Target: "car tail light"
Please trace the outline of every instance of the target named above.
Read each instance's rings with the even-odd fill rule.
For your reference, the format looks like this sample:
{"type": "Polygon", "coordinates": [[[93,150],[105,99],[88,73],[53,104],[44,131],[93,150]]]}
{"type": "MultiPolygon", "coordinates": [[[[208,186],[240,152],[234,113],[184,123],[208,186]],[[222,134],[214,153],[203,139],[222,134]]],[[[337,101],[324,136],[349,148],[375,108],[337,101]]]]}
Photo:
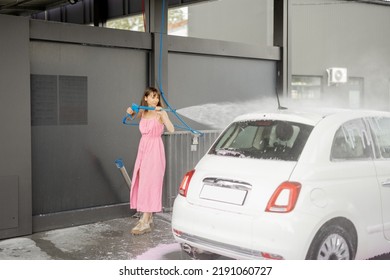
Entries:
{"type": "Polygon", "coordinates": [[[176,229],[173,229],[173,233],[177,236],[180,237],[181,236],[183,232],[176,229]]]}
{"type": "Polygon", "coordinates": [[[183,179],[179,188],[179,194],[185,197],[186,197],[188,189],[189,184],[192,177],[195,171],[195,169],[192,170],[186,173],[183,179]]]}
{"type": "Polygon", "coordinates": [[[275,191],[271,197],[269,201],[265,210],[267,212],[272,212],[287,213],[293,210],[296,204],[299,194],[301,188],[301,184],[297,182],[286,181],[279,185],[279,186],[275,191]]]}

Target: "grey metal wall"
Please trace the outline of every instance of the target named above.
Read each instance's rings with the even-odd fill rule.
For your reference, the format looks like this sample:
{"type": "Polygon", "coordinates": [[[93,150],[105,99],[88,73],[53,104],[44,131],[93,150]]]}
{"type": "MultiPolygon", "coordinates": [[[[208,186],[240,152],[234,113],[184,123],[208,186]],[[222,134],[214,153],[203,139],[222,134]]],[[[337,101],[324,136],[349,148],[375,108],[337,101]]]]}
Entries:
{"type": "Polygon", "coordinates": [[[261,100],[272,100],[276,109],[277,104],[275,91],[276,87],[276,81],[275,77],[276,69],[276,62],[270,60],[241,58],[237,57],[211,56],[198,54],[180,53],[170,52],[168,64],[170,101],[178,108],[182,108],[178,112],[183,114],[184,119],[196,129],[223,129],[226,124],[233,120],[236,116],[249,112],[244,103],[259,103],[258,110],[266,103],[261,100]],[[182,113],[194,106],[200,106],[195,115],[182,113]]]}
{"type": "Polygon", "coordinates": [[[29,59],[29,23],[28,19],[9,16],[1,16],[0,21],[0,118],[0,234],[0,239],[5,237],[23,235],[31,233],[32,218],[31,213],[31,140],[30,117],[30,105],[29,90],[30,86],[29,59]]]}
{"type": "Polygon", "coordinates": [[[189,132],[180,132],[172,134],[168,133],[164,134],[163,137],[166,155],[166,173],[164,178],[163,201],[163,207],[164,211],[171,211],[173,206],[174,199],[176,198],[181,181],[186,173],[195,167],[198,162],[208,150],[219,135],[221,131],[202,131],[204,135],[197,136],[189,132]]]}
{"type": "Polygon", "coordinates": [[[135,127],[121,124],[126,108],[133,102],[138,102],[148,81],[148,68],[151,43],[150,36],[143,34],[83,26],[32,21],[31,25],[30,44],[31,80],[31,92],[32,169],[33,231],[38,231],[83,223],[131,214],[129,207],[129,190],[114,162],[117,158],[122,158],[128,170],[132,170],[140,136],[135,127]]]}
{"type": "Polygon", "coordinates": [[[239,42],[256,45],[262,45],[265,43],[270,46],[273,45],[273,14],[274,0],[244,0],[239,1],[235,0],[224,0],[222,1],[207,1],[188,6],[189,11],[189,15],[188,33],[190,37],[205,38],[216,40],[221,40],[239,42]]]}
{"type": "MultiPolygon", "coordinates": [[[[70,44],[35,41],[31,43],[31,72],[33,81],[41,77],[58,77],[58,82],[51,94],[58,97],[58,122],[46,124],[41,122],[34,124],[35,116],[40,113],[39,108],[32,112],[33,125],[32,130],[33,186],[33,215],[38,215],[77,209],[128,202],[128,191],[114,164],[115,158],[122,157],[130,165],[135,155],[139,135],[130,128],[123,125],[121,120],[125,113],[126,107],[132,100],[140,98],[147,81],[146,71],[147,52],[140,50],[117,49],[70,44]],[[86,119],[77,120],[75,110],[67,99],[71,99],[77,107],[85,106],[86,119]],[[82,84],[76,83],[77,79],[84,79],[86,86],[86,96],[81,101],[79,96],[84,89],[82,84]],[[61,87],[61,78],[72,85],[72,89],[61,87]],[[65,117],[68,113],[74,118],[69,121],[65,117]]],[[[36,85],[32,95],[44,94],[50,82],[41,79],[43,86],[36,85]]],[[[40,98],[41,106],[48,110],[47,97],[40,98]]]]}

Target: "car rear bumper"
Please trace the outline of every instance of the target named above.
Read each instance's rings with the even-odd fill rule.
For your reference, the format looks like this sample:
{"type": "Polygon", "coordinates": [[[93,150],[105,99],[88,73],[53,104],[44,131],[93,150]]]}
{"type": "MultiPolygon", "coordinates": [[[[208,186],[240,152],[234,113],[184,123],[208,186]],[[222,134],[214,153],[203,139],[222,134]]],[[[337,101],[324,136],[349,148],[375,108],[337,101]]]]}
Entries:
{"type": "Polygon", "coordinates": [[[174,230],[173,232],[175,240],[180,243],[188,245],[193,248],[202,251],[202,250],[233,258],[238,259],[266,259],[261,256],[261,252],[257,252],[251,249],[241,247],[212,240],[198,236],[193,235],[183,232],[177,231],[179,230],[174,230]]]}
{"type": "Polygon", "coordinates": [[[290,213],[289,214],[269,213],[257,216],[251,216],[192,205],[188,203],[184,197],[178,196],[175,201],[172,219],[172,228],[175,239],[180,243],[189,245],[195,248],[233,258],[238,259],[304,259],[313,235],[312,231],[316,226],[317,219],[313,216],[307,215],[299,217],[290,213]]]}

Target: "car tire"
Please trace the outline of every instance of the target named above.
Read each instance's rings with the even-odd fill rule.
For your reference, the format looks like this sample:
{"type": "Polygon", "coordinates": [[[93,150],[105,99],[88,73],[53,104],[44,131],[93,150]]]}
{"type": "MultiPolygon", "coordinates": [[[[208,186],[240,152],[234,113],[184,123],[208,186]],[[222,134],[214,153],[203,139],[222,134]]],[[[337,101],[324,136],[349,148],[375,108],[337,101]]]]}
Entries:
{"type": "Polygon", "coordinates": [[[355,258],[356,250],[356,246],[353,237],[347,229],[342,226],[338,224],[330,224],[322,227],[318,232],[313,240],[306,257],[307,260],[351,260],[355,258]]]}

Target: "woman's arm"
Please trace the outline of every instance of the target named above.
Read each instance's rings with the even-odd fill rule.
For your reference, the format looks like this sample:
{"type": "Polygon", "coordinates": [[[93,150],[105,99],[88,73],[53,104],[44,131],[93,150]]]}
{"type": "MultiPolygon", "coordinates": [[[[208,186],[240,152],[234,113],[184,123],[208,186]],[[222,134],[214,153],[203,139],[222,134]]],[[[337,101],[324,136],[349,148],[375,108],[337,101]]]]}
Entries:
{"type": "Polygon", "coordinates": [[[170,120],[168,115],[166,111],[162,111],[161,108],[162,107],[156,107],[156,111],[160,116],[162,122],[170,133],[174,132],[174,126],[170,120]]]}

